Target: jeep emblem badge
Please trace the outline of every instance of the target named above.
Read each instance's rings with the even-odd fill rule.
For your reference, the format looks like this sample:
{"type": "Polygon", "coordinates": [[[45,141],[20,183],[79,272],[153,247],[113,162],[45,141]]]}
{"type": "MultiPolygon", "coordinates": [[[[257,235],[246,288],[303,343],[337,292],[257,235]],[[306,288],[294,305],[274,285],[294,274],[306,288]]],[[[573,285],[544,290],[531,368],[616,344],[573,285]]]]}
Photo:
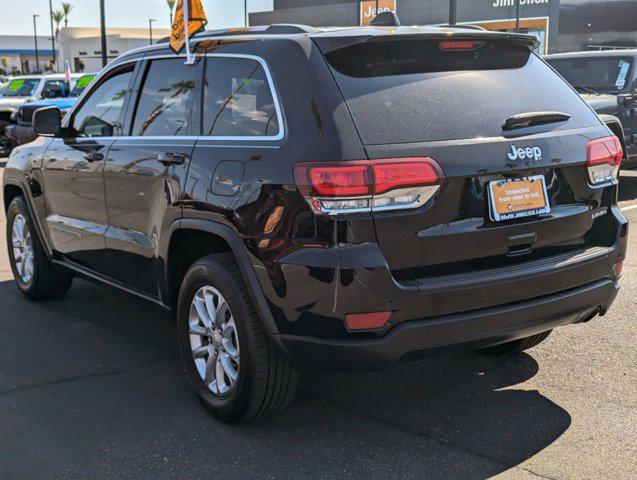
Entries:
{"type": "Polygon", "coordinates": [[[517,148],[514,144],[511,147],[511,153],[507,154],[510,161],[523,160],[527,159],[531,160],[532,159],[539,163],[542,159],[542,151],[540,147],[535,147],[517,148]]]}

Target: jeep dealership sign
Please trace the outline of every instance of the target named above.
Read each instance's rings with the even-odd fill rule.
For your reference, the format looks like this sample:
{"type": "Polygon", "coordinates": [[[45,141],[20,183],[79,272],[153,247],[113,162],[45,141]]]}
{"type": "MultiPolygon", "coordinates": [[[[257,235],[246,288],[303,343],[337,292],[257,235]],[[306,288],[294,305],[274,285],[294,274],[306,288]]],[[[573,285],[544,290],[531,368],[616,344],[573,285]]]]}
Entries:
{"type": "Polygon", "coordinates": [[[396,0],[364,0],[360,2],[360,26],[368,26],[378,13],[390,12],[396,12],[396,0]],[[378,12],[377,11],[377,5],[378,7],[378,12]]]}
{"type": "MultiPolygon", "coordinates": [[[[493,0],[492,5],[497,8],[500,7],[514,7],[516,4],[515,0],[493,0]]],[[[535,5],[544,5],[549,4],[549,0],[520,0],[520,6],[535,5]]]]}

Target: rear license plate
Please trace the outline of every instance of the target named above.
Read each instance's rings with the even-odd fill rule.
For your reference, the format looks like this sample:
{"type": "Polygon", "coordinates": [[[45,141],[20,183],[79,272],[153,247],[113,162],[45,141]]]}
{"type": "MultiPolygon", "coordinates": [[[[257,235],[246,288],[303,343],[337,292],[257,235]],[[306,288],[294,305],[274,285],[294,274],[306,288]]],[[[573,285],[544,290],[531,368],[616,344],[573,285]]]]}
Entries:
{"type": "Polygon", "coordinates": [[[538,175],[514,180],[508,180],[494,181],[489,183],[489,189],[492,219],[496,221],[502,221],[550,213],[550,209],[544,176],[538,175]]]}

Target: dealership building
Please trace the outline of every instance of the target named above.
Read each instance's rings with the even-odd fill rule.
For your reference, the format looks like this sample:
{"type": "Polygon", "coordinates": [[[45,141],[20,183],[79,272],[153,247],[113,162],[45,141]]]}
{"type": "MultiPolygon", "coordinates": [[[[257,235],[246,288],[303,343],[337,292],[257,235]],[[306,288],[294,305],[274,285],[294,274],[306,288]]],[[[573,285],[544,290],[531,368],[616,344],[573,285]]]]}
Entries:
{"type": "MultiPolygon", "coordinates": [[[[540,53],[548,53],[583,50],[615,48],[637,48],[637,0],[520,0],[520,31],[537,35],[541,42],[540,53]]],[[[274,0],[272,11],[250,13],[250,25],[264,25],[276,23],[287,23],[304,24],[318,27],[364,25],[368,24],[374,16],[376,11],[395,11],[403,25],[440,25],[449,23],[450,0],[274,0]]],[[[457,0],[457,24],[479,25],[487,30],[516,31],[516,0],[457,0]]]]}

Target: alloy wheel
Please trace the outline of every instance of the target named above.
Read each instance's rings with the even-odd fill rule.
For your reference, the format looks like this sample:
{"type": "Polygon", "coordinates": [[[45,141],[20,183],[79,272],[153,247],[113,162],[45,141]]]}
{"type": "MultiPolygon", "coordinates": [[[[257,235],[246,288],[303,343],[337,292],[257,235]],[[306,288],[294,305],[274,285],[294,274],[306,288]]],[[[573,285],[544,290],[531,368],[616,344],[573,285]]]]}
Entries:
{"type": "Polygon", "coordinates": [[[19,275],[22,282],[26,284],[30,282],[33,277],[34,271],[34,255],[33,244],[30,230],[26,218],[21,214],[14,216],[11,232],[11,237],[15,267],[19,275]]]}
{"type": "Polygon", "coordinates": [[[189,335],[193,358],[199,375],[211,392],[217,395],[226,396],[234,390],[238,380],[240,360],[238,334],[234,318],[226,300],[218,290],[210,286],[204,286],[197,291],[191,303],[189,314],[189,335]]]}

